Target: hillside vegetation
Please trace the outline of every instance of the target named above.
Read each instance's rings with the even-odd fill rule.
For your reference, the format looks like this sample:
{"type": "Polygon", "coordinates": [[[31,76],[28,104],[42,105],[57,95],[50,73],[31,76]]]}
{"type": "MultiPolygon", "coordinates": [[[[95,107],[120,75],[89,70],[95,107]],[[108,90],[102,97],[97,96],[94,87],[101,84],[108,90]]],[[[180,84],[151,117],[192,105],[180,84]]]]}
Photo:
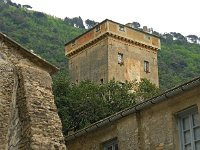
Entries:
{"type": "MultiPolygon", "coordinates": [[[[35,53],[40,55],[47,60],[61,68],[66,68],[66,59],[64,55],[64,44],[68,41],[81,34],[86,30],[82,25],[81,18],[77,17],[72,19],[66,17],[64,20],[39,12],[29,10],[30,7],[23,7],[8,1],[7,2],[0,0],[0,31],[6,34],[15,40],[29,49],[33,49],[35,53]]],[[[196,36],[192,35],[185,37],[178,33],[172,32],[168,34],[162,35],[157,32],[154,33],[158,34],[161,38],[161,43],[162,45],[158,55],[160,86],[162,90],[165,90],[176,85],[191,79],[200,75],[200,45],[198,44],[199,38],[196,36]],[[190,42],[193,41],[193,43],[189,43],[186,39],[190,38],[190,42]]],[[[96,22],[89,20],[87,25],[89,29],[96,22]]]]}
{"type": "Polygon", "coordinates": [[[18,42],[29,49],[33,49],[35,53],[46,59],[52,63],[62,68],[65,67],[66,61],[64,54],[64,44],[71,39],[77,36],[83,32],[83,29],[75,28],[67,24],[62,20],[58,18],[39,12],[29,10],[26,8],[20,8],[6,4],[1,0],[0,3],[0,31],[6,34],[18,42]]]}

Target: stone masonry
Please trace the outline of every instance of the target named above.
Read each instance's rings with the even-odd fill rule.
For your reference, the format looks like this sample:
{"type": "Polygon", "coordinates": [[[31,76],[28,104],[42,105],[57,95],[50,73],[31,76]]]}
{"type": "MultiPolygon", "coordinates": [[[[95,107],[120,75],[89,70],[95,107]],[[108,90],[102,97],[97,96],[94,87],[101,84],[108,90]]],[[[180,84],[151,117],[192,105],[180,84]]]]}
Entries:
{"type": "Polygon", "coordinates": [[[52,80],[50,75],[56,72],[58,69],[36,55],[31,53],[14,41],[5,35],[0,32],[0,134],[0,150],[64,150],[66,149],[62,132],[61,122],[57,113],[57,109],[54,102],[54,97],[52,93],[52,80]]]}

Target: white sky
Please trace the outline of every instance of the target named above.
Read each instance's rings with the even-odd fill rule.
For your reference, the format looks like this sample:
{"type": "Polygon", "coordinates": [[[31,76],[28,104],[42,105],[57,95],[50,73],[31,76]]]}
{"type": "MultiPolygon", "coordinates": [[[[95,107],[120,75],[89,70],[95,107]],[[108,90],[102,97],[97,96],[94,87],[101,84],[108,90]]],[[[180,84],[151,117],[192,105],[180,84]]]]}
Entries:
{"type": "Polygon", "coordinates": [[[107,18],[108,19],[124,24],[135,21],[140,23],[142,26],[146,25],[161,33],[168,32],[178,32],[186,36],[190,34],[194,34],[200,37],[200,0],[97,0],[49,0],[12,0],[12,2],[18,3],[23,5],[27,4],[33,7],[33,11],[34,10],[40,11],[60,18],[71,17],[69,18],[80,16],[83,20],[90,19],[95,21],[100,22],[107,18]]]}

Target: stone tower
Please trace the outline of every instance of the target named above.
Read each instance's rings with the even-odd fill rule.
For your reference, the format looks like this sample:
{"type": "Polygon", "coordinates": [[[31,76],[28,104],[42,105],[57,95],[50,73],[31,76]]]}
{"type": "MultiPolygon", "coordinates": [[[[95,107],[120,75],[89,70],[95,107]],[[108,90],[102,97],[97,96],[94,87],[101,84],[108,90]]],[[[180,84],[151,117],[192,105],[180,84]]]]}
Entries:
{"type": "Polygon", "coordinates": [[[159,37],[149,33],[147,27],[142,30],[136,29],[128,25],[123,25],[106,19],[105,20],[81,35],[69,42],[65,46],[65,54],[68,58],[70,77],[72,83],[77,83],[83,80],[90,80],[99,83],[103,83],[115,78],[116,81],[124,82],[125,80],[130,81],[137,79],[139,82],[141,78],[146,78],[158,86],[159,84],[158,74],[157,53],[160,48],[160,41],[159,37]]]}

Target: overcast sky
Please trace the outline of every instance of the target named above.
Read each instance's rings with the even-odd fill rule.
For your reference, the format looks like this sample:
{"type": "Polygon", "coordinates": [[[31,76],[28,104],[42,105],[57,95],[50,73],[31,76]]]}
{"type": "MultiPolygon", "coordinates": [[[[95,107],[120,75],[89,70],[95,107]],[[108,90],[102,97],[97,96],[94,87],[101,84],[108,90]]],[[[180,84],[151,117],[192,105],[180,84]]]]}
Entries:
{"type": "Polygon", "coordinates": [[[69,18],[80,16],[83,20],[90,19],[95,21],[100,22],[107,18],[108,19],[124,24],[135,21],[140,23],[142,26],[146,25],[161,33],[168,32],[178,32],[186,36],[190,34],[194,34],[200,36],[200,0],[97,0],[50,0],[12,0],[12,2],[18,3],[23,5],[28,4],[32,6],[34,10],[40,11],[60,18],[71,17],[69,18]]]}

